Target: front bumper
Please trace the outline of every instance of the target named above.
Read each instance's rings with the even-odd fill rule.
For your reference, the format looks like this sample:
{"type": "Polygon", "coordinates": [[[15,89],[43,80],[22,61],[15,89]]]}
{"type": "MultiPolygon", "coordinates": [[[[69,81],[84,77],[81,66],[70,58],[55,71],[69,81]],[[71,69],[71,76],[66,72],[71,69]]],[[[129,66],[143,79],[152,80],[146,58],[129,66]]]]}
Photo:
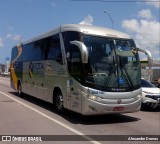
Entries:
{"type": "Polygon", "coordinates": [[[160,107],[160,95],[145,95],[144,97],[143,95],[142,103],[149,106],[150,107],[154,108],[159,107],[160,107]]]}
{"type": "Polygon", "coordinates": [[[116,113],[114,114],[119,113],[130,113],[139,111],[141,107],[141,100],[142,100],[141,98],[131,103],[121,104],[103,104],[96,101],[91,100],[84,97],[82,99],[82,114],[85,115],[94,115],[107,114],[116,113]]]}

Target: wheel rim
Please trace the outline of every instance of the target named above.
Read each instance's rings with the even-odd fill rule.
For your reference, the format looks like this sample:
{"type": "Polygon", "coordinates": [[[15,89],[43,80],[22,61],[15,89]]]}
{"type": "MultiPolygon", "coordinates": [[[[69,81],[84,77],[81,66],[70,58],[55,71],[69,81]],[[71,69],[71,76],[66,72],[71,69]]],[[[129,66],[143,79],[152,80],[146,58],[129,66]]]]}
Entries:
{"type": "Polygon", "coordinates": [[[58,94],[57,98],[56,99],[56,107],[60,112],[63,108],[63,100],[62,95],[58,94]]]}

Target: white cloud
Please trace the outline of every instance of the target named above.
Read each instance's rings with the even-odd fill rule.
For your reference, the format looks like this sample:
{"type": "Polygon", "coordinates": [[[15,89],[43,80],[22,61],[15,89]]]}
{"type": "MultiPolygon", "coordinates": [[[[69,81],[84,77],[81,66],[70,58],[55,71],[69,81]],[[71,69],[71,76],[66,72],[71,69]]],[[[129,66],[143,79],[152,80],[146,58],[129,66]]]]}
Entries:
{"type": "Polygon", "coordinates": [[[133,20],[124,20],[122,23],[122,27],[133,34],[133,35],[139,44],[144,44],[148,46],[146,47],[153,47],[157,46],[156,47],[160,45],[160,22],[155,21],[143,20],[139,20],[139,21],[135,19],[131,19],[133,20]]]}
{"type": "Polygon", "coordinates": [[[79,23],[79,24],[88,25],[92,25],[93,21],[93,17],[90,15],[88,15],[84,20],[79,23]]]}
{"type": "MultiPolygon", "coordinates": [[[[160,22],[155,20],[143,19],[138,20],[136,19],[131,19],[129,20],[125,20],[122,22],[122,26],[127,32],[131,33],[131,34],[135,40],[138,47],[145,48],[149,50],[155,57],[153,58],[157,58],[160,54],[160,50],[159,52],[160,46],[160,22]]],[[[140,15],[140,12],[139,13],[140,15]]]]}
{"type": "Polygon", "coordinates": [[[13,40],[18,41],[19,41],[23,38],[22,37],[21,35],[18,35],[14,36],[13,40]]]}
{"type": "Polygon", "coordinates": [[[22,37],[20,34],[16,35],[14,35],[10,33],[5,36],[7,37],[5,38],[10,39],[14,41],[19,41],[23,38],[22,37]]]}
{"type": "Polygon", "coordinates": [[[156,8],[160,8],[160,1],[156,0],[158,1],[152,0],[143,0],[146,1],[146,4],[153,6],[156,8]]]}
{"type": "Polygon", "coordinates": [[[140,11],[139,10],[138,17],[146,19],[150,20],[149,19],[153,18],[152,14],[150,10],[151,9],[144,9],[140,11]]]}
{"type": "Polygon", "coordinates": [[[139,30],[139,23],[136,19],[133,19],[129,20],[124,20],[122,23],[122,27],[129,31],[134,32],[140,31],[139,30]]]}
{"type": "Polygon", "coordinates": [[[4,45],[3,40],[0,36],[0,47],[3,47],[4,45]]]}

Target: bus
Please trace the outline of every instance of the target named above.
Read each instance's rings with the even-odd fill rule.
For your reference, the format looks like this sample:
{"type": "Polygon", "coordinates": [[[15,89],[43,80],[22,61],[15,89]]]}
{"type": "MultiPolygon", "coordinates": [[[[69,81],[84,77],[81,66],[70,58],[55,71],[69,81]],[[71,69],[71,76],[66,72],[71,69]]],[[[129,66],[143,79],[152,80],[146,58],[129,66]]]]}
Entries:
{"type": "Polygon", "coordinates": [[[115,30],[101,27],[76,24],[65,24],[56,29],[50,31],[46,33],[22,43],[12,48],[11,59],[11,87],[17,90],[19,97],[24,93],[53,104],[53,106],[60,114],[65,109],[66,109],[85,115],[94,115],[116,113],[128,113],[140,111],[142,97],[141,84],[141,68],[138,50],[134,41],[129,35],[115,30]]]}

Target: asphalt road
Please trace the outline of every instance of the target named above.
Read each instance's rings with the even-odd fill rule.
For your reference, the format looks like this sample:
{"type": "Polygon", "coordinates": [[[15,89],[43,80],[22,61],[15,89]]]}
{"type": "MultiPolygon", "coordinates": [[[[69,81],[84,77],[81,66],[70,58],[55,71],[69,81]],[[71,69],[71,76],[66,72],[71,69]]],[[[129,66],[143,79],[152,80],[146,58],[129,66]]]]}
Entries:
{"type": "MultiPolygon", "coordinates": [[[[76,144],[92,143],[121,144],[140,144],[142,143],[149,144],[153,143],[158,144],[160,143],[160,137],[156,137],[160,134],[160,108],[155,110],[149,109],[134,113],[113,115],[91,116],[82,116],[71,111],[67,111],[62,115],[57,114],[52,108],[52,105],[43,101],[37,99],[30,96],[26,95],[22,98],[18,97],[16,91],[10,88],[10,83],[9,78],[0,77],[0,135],[2,140],[2,136],[15,136],[21,135],[21,140],[25,140],[25,136],[31,137],[42,136],[42,140],[47,140],[39,143],[61,143],[76,144]],[[131,138],[145,138],[145,141],[138,140],[132,141],[123,140],[131,138]],[[152,138],[159,138],[159,141],[150,141],[147,139],[152,138]],[[54,141],[48,141],[52,139],[54,141]]],[[[16,143],[18,142],[4,142],[0,141],[0,143],[16,143]]],[[[40,142],[23,142],[26,143],[38,143],[40,142]]],[[[12,137],[12,140],[17,140],[15,139],[12,137]]]]}

